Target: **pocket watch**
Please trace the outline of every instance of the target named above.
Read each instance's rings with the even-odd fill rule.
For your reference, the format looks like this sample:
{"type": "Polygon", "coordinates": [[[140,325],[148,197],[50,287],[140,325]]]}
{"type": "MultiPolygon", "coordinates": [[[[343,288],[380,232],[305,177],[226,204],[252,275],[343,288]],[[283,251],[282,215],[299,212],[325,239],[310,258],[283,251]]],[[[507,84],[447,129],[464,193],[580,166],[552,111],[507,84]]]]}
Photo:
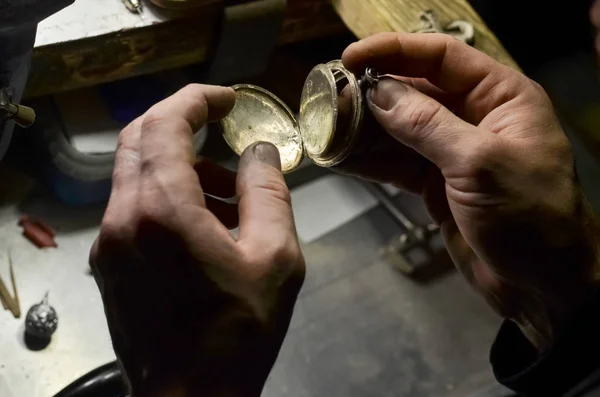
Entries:
{"type": "Polygon", "coordinates": [[[341,164],[352,152],[360,134],[364,111],[364,94],[367,88],[377,83],[379,76],[373,69],[367,69],[364,75],[359,79],[344,67],[341,61],[337,60],[324,64],[320,64],[313,68],[306,79],[303,89],[299,113],[297,117],[284,102],[272,93],[258,86],[246,84],[232,86],[237,95],[236,103],[230,114],[219,122],[224,138],[230,147],[239,155],[249,146],[258,141],[265,141],[273,144],[279,149],[283,173],[295,171],[306,156],[318,166],[331,167],[341,164]]]}

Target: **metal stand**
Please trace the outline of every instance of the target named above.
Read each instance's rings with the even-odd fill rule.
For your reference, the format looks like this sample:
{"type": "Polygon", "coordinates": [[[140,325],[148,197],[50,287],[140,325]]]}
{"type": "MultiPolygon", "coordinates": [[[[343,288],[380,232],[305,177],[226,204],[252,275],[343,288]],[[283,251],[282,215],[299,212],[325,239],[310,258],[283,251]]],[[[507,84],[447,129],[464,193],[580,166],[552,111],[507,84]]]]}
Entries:
{"type": "Polygon", "coordinates": [[[385,248],[384,255],[387,260],[400,271],[408,275],[413,275],[420,267],[413,264],[407,256],[411,251],[420,250],[426,253],[429,257],[434,258],[434,253],[430,244],[432,237],[436,235],[439,231],[439,226],[432,224],[421,226],[415,225],[401,209],[396,204],[393,198],[381,185],[374,183],[365,183],[365,186],[369,191],[380,203],[388,212],[393,219],[404,229],[404,233],[393,239],[389,245],[385,248]]]}

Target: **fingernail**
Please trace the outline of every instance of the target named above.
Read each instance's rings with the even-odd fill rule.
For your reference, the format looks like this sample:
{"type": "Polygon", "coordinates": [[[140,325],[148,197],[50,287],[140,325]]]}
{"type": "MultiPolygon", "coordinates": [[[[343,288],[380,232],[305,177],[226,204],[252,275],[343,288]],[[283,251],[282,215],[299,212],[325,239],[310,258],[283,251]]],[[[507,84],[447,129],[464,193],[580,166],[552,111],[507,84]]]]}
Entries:
{"type": "Polygon", "coordinates": [[[280,155],[279,151],[276,146],[270,143],[266,142],[259,142],[253,147],[253,152],[257,160],[281,170],[281,166],[280,155]]]}
{"type": "Polygon", "coordinates": [[[388,111],[394,108],[402,97],[407,91],[407,87],[402,83],[391,78],[383,78],[371,90],[370,99],[371,103],[383,111],[388,111]]]}

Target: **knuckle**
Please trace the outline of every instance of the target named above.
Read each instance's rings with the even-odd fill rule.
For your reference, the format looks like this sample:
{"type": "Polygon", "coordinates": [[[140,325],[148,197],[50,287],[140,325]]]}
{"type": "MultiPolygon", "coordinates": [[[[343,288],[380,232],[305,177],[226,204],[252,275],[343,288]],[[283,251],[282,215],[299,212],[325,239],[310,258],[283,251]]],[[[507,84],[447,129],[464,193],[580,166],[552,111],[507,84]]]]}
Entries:
{"type": "Polygon", "coordinates": [[[132,239],[132,234],[130,226],[123,223],[117,220],[103,220],[101,225],[99,234],[90,252],[89,261],[93,268],[101,271],[109,266],[113,262],[112,259],[116,253],[123,252],[130,243],[132,239]]]}
{"type": "Polygon", "coordinates": [[[433,41],[439,42],[440,43],[446,46],[446,52],[450,51],[456,46],[458,46],[462,44],[462,42],[447,34],[441,33],[432,33],[428,35],[431,39],[433,41]]]}
{"type": "Polygon", "coordinates": [[[99,264],[101,260],[100,253],[98,246],[98,237],[94,242],[90,251],[88,259],[88,263],[93,271],[97,270],[99,264]]]}
{"type": "Polygon", "coordinates": [[[553,106],[547,93],[545,89],[542,85],[535,81],[521,74],[519,81],[520,92],[523,98],[526,103],[534,103],[539,105],[541,104],[548,108],[553,106]]]}
{"type": "Polygon", "coordinates": [[[531,88],[533,90],[539,94],[540,94],[546,97],[547,95],[547,93],[545,89],[542,85],[537,82],[533,80],[528,78],[528,81],[531,88]]]}
{"type": "Polygon", "coordinates": [[[275,201],[283,203],[291,207],[291,201],[292,201],[290,192],[287,186],[282,178],[274,175],[265,178],[265,179],[255,187],[257,190],[266,193],[266,195],[275,201]]]}
{"type": "Polygon", "coordinates": [[[151,109],[147,113],[143,118],[141,125],[142,135],[150,131],[154,131],[162,126],[165,122],[165,118],[161,116],[151,109]]]}
{"type": "Polygon", "coordinates": [[[487,174],[490,169],[494,168],[497,164],[501,164],[504,160],[505,151],[502,144],[502,140],[493,138],[487,139],[479,140],[465,148],[465,153],[466,165],[471,175],[480,176],[487,174]]]}
{"type": "Polygon", "coordinates": [[[564,133],[562,133],[557,136],[556,141],[554,148],[557,155],[557,157],[563,157],[565,156],[569,158],[573,158],[573,148],[570,141],[564,133]]]}
{"type": "Polygon", "coordinates": [[[154,200],[142,199],[139,204],[139,207],[137,211],[137,223],[140,227],[137,229],[142,229],[154,226],[163,224],[163,220],[171,216],[169,206],[157,204],[154,200]]]}
{"type": "Polygon", "coordinates": [[[545,94],[546,94],[546,92],[542,85],[535,81],[531,79],[529,79],[531,85],[533,89],[534,89],[538,92],[545,94]]]}
{"type": "Polygon", "coordinates": [[[183,118],[177,117],[170,117],[162,115],[159,111],[154,111],[151,109],[143,118],[140,123],[142,136],[157,133],[162,133],[175,134],[184,131],[187,133],[189,129],[189,125],[183,118]],[[160,131],[164,129],[166,131],[160,131]]]}
{"type": "Polygon", "coordinates": [[[288,241],[276,248],[271,257],[272,263],[277,271],[281,271],[287,274],[287,282],[300,287],[304,281],[306,270],[304,258],[296,239],[290,238],[288,241]]]}
{"type": "Polygon", "coordinates": [[[529,79],[517,72],[504,66],[490,70],[486,77],[481,80],[469,94],[469,102],[474,104],[472,112],[476,125],[485,118],[495,108],[516,98],[526,96],[527,88],[529,79]]]}
{"type": "Polygon", "coordinates": [[[192,83],[187,85],[181,89],[180,93],[182,97],[191,102],[190,104],[197,107],[206,105],[205,86],[196,83],[192,83]]]}
{"type": "Polygon", "coordinates": [[[119,135],[118,140],[117,150],[126,149],[124,150],[134,149],[133,145],[134,137],[136,133],[136,127],[137,119],[131,123],[122,130],[119,135]]]}
{"type": "Polygon", "coordinates": [[[476,105],[477,113],[476,120],[481,120],[494,108],[510,99],[518,94],[515,88],[520,86],[517,79],[511,79],[503,69],[498,70],[500,71],[490,72],[469,94],[469,101],[476,105]]]}
{"type": "Polygon", "coordinates": [[[267,244],[262,244],[259,250],[254,246],[241,255],[245,256],[244,262],[252,269],[263,269],[257,274],[261,279],[273,274],[278,274],[295,277],[299,276],[303,277],[305,270],[305,262],[300,248],[296,238],[292,236],[286,238],[282,238],[277,241],[271,241],[267,244]]]}
{"type": "Polygon", "coordinates": [[[122,222],[118,220],[104,220],[101,225],[100,231],[98,239],[98,245],[99,251],[106,246],[113,246],[118,245],[129,239],[130,235],[128,225],[126,225],[122,222]]]}
{"type": "Polygon", "coordinates": [[[306,267],[304,258],[302,255],[296,260],[287,280],[297,287],[298,291],[304,282],[306,274],[306,267]]]}
{"type": "Polygon", "coordinates": [[[526,161],[527,167],[524,167],[526,172],[533,175],[542,175],[546,174],[558,176],[558,175],[571,174],[574,169],[574,163],[571,145],[567,137],[563,134],[558,134],[555,136],[548,136],[543,144],[536,144],[531,150],[537,150],[543,157],[540,156],[539,161],[526,161]]]}
{"type": "Polygon", "coordinates": [[[199,119],[200,120],[206,119],[208,112],[208,105],[206,93],[207,85],[192,83],[181,89],[180,94],[182,103],[189,108],[189,112],[195,115],[192,120],[193,128],[197,129],[201,127],[199,119]]]}
{"type": "Polygon", "coordinates": [[[530,99],[537,100],[538,103],[542,101],[549,104],[550,100],[545,89],[538,83],[528,78],[527,77],[527,81],[523,83],[524,89],[530,99]]]}
{"type": "Polygon", "coordinates": [[[290,238],[281,241],[281,242],[273,247],[270,255],[272,264],[273,262],[277,267],[283,266],[288,266],[289,264],[296,263],[302,256],[300,249],[295,239],[290,238]]]}
{"type": "Polygon", "coordinates": [[[196,83],[191,83],[189,84],[188,84],[182,88],[182,92],[187,93],[185,94],[197,95],[199,94],[204,95],[204,90],[206,87],[205,85],[196,83]]]}
{"type": "Polygon", "coordinates": [[[408,131],[414,138],[424,139],[423,134],[436,128],[439,123],[439,116],[443,108],[442,105],[435,101],[431,100],[422,100],[410,104],[407,110],[407,124],[408,131]]]}

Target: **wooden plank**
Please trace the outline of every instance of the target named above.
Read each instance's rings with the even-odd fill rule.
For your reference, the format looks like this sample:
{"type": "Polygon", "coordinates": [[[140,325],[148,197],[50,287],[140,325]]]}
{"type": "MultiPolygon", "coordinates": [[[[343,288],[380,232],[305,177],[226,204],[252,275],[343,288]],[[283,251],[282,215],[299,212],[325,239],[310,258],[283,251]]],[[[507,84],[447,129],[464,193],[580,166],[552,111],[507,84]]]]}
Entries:
{"type": "MultiPolygon", "coordinates": [[[[176,18],[142,27],[129,28],[122,30],[117,27],[111,32],[53,44],[40,45],[34,49],[31,72],[25,95],[30,98],[99,84],[129,77],[151,73],[201,62],[208,59],[216,43],[216,33],[222,8],[222,3],[201,9],[196,15],[185,18],[176,18]]],[[[333,9],[329,0],[289,0],[279,44],[283,45],[306,40],[336,35],[348,31],[333,9]]],[[[53,43],[48,40],[40,40],[44,43],[53,43]]]]}
{"type": "Polygon", "coordinates": [[[121,0],[76,0],[74,3],[39,23],[36,36],[35,47],[64,43],[121,31],[149,26],[169,20],[169,17],[154,7],[146,7],[143,14],[143,18],[136,14],[129,12],[121,0]]]}
{"type": "Polygon", "coordinates": [[[357,37],[364,38],[380,32],[411,32],[420,29],[420,15],[427,10],[433,10],[435,14],[442,24],[457,20],[466,20],[474,25],[476,32],[476,38],[475,47],[491,56],[504,64],[519,70],[516,63],[504,48],[500,42],[466,0],[333,0],[333,6],[349,28],[357,37]]]}

